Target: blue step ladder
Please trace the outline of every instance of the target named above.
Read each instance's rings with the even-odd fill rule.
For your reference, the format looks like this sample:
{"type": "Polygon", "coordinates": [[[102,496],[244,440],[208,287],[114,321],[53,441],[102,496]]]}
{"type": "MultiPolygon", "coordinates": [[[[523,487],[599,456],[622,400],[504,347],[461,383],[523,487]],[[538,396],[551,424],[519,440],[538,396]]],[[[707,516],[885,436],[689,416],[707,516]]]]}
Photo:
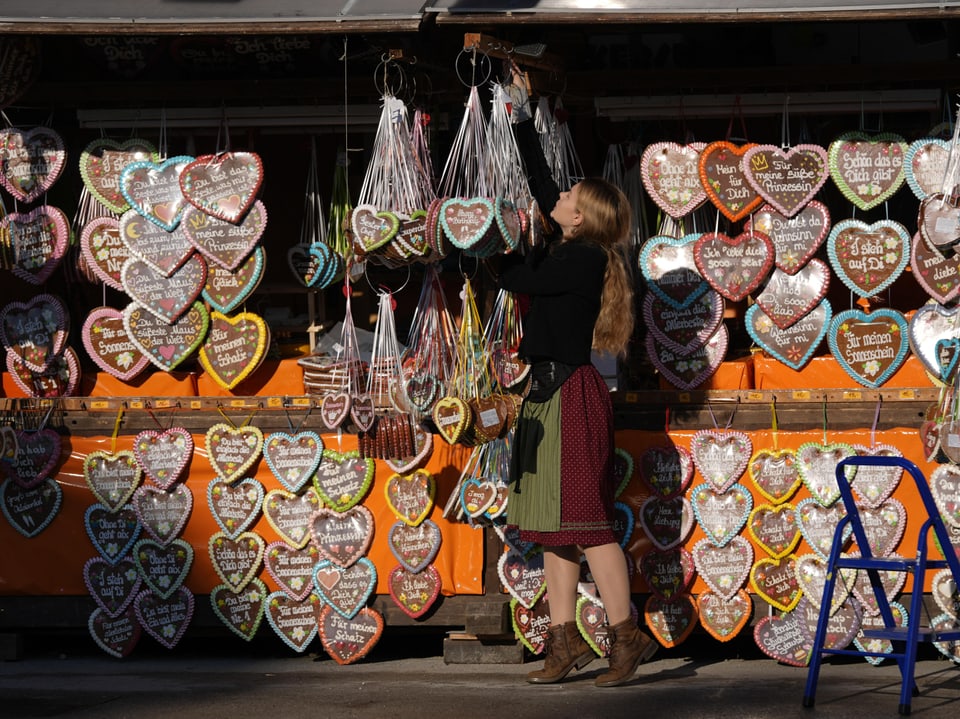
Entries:
{"type": "Polygon", "coordinates": [[[815,637],[810,657],[803,706],[814,706],[818,678],[824,655],[830,654],[866,657],[872,656],[895,659],[901,675],[899,714],[910,715],[912,697],[919,694],[914,678],[918,642],[948,641],[960,639],[960,630],[940,631],[920,626],[926,569],[949,569],[960,587],[960,560],[952,549],[950,537],[924,476],[914,463],[899,457],[873,456],[854,456],[842,460],[836,467],[837,482],[847,513],[837,526],[827,565],[826,578],[815,637]],[[850,485],[845,476],[846,468],[856,466],[900,467],[908,472],[913,479],[927,516],[918,533],[916,557],[912,558],[873,556],[850,485]],[[894,650],[890,653],[861,650],[824,648],[834,588],[840,569],[847,568],[867,572],[885,627],[862,631],[865,638],[890,640],[894,650]],[[907,626],[897,626],[879,575],[879,571],[898,571],[913,574],[911,596],[907,626]],[[931,528],[946,558],[942,560],[928,559],[928,541],[931,528]],[[842,556],[848,524],[860,553],[860,557],[842,556]]]}

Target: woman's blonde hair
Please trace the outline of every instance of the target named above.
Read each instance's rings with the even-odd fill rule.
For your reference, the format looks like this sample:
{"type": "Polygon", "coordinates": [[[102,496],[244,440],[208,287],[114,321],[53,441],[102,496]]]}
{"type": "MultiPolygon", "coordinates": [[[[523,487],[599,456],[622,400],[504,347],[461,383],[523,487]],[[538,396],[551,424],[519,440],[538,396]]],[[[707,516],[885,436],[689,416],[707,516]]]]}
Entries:
{"type": "Polygon", "coordinates": [[[599,178],[588,178],[580,181],[577,196],[577,206],[582,216],[582,222],[577,231],[577,236],[600,245],[606,250],[608,259],[604,280],[600,312],[594,330],[593,349],[620,357],[625,356],[634,325],[633,284],[624,255],[632,226],[632,214],[630,204],[621,190],[607,181],[599,178]]]}

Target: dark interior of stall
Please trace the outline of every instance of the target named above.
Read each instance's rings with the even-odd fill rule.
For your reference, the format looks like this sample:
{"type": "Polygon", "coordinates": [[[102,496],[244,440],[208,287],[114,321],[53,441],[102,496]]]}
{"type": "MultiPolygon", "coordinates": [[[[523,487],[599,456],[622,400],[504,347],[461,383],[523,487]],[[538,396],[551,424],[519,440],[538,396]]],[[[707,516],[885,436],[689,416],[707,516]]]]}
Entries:
{"type": "MultiPolygon", "coordinates": [[[[356,198],[368,163],[381,96],[387,91],[428,113],[434,171],[439,175],[461,117],[470,83],[486,92],[491,82],[504,78],[503,60],[490,53],[464,49],[465,33],[483,33],[506,44],[521,67],[530,70],[534,92],[560,100],[586,175],[599,174],[608,145],[622,143],[641,149],[654,141],[734,141],[827,144],[840,133],[855,129],[896,132],[908,141],[934,132],[949,135],[960,84],[957,21],[920,19],[909,21],[808,21],[609,25],[495,23],[482,28],[424,22],[419,32],[388,34],[287,34],[237,35],[164,34],[10,35],[3,39],[7,59],[2,92],[3,122],[18,127],[49,125],[64,137],[69,167],[46,200],[73,217],[83,185],[75,159],[85,144],[99,137],[142,137],[166,148],[167,155],[215,153],[226,149],[252,150],[261,156],[266,173],[260,196],[270,215],[263,242],[268,258],[264,281],[247,305],[253,311],[273,317],[274,355],[295,355],[304,351],[307,291],[293,282],[283,256],[300,238],[311,144],[315,143],[320,197],[328,202],[338,154],[347,148],[350,194],[356,198]],[[791,94],[830,93],[834,105],[811,113],[790,102],[791,94]],[[183,108],[209,108],[211,120],[192,128],[177,120],[183,108]],[[276,120],[276,109],[294,106],[317,111],[302,123],[276,120]],[[884,104],[882,95],[924,90],[926,99],[884,104]],[[756,111],[748,100],[763,96],[786,98],[781,107],[756,111]],[[641,98],[648,111],[617,110],[616,98],[641,98]],[[239,107],[257,120],[230,124],[239,107]]],[[[65,262],[50,280],[65,297],[78,325],[89,308],[119,302],[112,289],[85,280],[74,262],[65,262]]],[[[895,219],[911,227],[916,221],[916,201],[903,191],[859,220],[895,219]]],[[[482,289],[490,274],[470,258],[446,257],[454,312],[462,273],[473,274],[482,289]]],[[[374,294],[360,286],[354,298],[357,328],[371,329],[376,316],[374,294]]],[[[408,281],[406,271],[370,266],[366,276],[371,287],[395,288],[408,281]]],[[[886,296],[904,307],[923,304],[917,284],[901,277],[886,296]]],[[[319,299],[320,312],[330,325],[342,316],[341,287],[331,287],[319,299]]],[[[397,323],[402,340],[416,301],[416,292],[398,293],[397,323]]],[[[30,295],[37,289],[14,277],[0,286],[0,303],[30,295]]],[[[730,356],[748,351],[749,340],[733,320],[730,356]]],[[[838,191],[828,183],[820,199],[830,207],[844,202],[838,191]]],[[[656,233],[657,212],[652,205],[646,215],[645,236],[656,233]]],[[[644,372],[632,372],[631,385],[644,386],[644,372]]],[[[422,267],[409,269],[414,282],[422,267]]],[[[6,211],[18,209],[8,197],[6,211]]]]}

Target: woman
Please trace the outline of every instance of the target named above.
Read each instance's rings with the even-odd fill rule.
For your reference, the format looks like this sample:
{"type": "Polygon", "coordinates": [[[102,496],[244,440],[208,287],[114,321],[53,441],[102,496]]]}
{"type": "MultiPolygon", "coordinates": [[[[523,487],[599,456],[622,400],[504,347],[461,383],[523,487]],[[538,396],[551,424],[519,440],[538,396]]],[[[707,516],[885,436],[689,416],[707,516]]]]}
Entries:
{"type": "Polygon", "coordinates": [[[514,439],[507,521],[519,527],[522,540],[542,544],[551,623],[547,636],[544,668],[527,675],[530,683],[553,683],[562,680],[575,667],[580,670],[596,657],[580,633],[575,620],[581,551],[585,555],[608,616],[610,646],[610,670],[596,679],[597,686],[615,686],[630,680],[639,665],[655,653],[658,645],[638,628],[632,617],[629,579],[625,556],[613,533],[614,478],[612,473],[613,439],[612,406],[607,386],[591,362],[591,348],[623,356],[633,329],[632,284],[620,250],[631,229],[631,209],[621,190],[601,179],[584,179],[554,202],[557,192],[546,168],[531,120],[517,124],[517,139],[530,173],[531,187],[541,207],[553,207],[549,215],[556,227],[556,237],[541,251],[501,269],[500,286],[530,298],[519,353],[531,366],[532,383],[523,404],[514,439]]]}

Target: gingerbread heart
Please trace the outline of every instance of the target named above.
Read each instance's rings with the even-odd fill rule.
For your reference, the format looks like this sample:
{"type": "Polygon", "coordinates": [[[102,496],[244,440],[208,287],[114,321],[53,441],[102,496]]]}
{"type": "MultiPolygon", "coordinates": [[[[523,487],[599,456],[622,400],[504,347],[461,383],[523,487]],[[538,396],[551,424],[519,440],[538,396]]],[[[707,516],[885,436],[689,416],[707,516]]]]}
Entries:
{"type": "Polygon", "coordinates": [[[905,180],[917,199],[922,200],[927,196],[944,190],[944,183],[950,151],[950,143],[942,139],[930,137],[916,139],[908,146],[904,155],[904,170],[905,180]]]}
{"type": "Polygon", "coordinates": [[[756,303],[778,328],[786,329],[807,314],[823,300],[829,287],[830,273],[828,266],[821,260],[814,258],[798,271],[791,275],[778,269],[774,269],[762,291],[756,297],[756,303]]]}
{"type": "Polygon", "coordinates": [[[5,362],[8,372],[16,385],[26,396],[49,399],[74,395],[77,386],[80,380],[80,365],[78,357],[71,347],[67,347],[62,354],[56,356],[43,372],[37,372],[18,361],[13,353],[7,353],[5,362]]]}
{"type": "Polygon", "coordinates": [[[930,490],[943,519],[952,527],[960,528],[960,468],[952,464],[943,464],[934,468],[929,477],[930,490]]]}
{"type": "Polygon", "coordinates": [[[725,642],[735,638],[751,619],[753,606],[749,593],[741,589],[729,598],[722,597],[712,591],[700,593],[697,597],[697,608],[700,624],[708,634],[719,641],[725,642]]]}
{"type": "Polygon", "coordinates": [[[0,457],[0,475],[5,475],[25,489],[31,489],[54,475],[61,462],[62,439],[56,431],[46,428],[33,431],[19,430],[15,431],[11,429],[15,444],[11,451],[0,457]]]}
{"type": "Polygon", "coordinates": [[[93,274],[107,285],[123,292],[120,273],[123,264],[130,256],[130,251],[126,244],[121,240],[119,220],[111,216],[95,217],[85,224],[80,234],[79,242],[82,259],[93,274]]]}
{"type": "Polygon", "coordinates": [[[388,545],[391,552],[398,562],[412,572],[419,572],[431,563],[437,555],[442,540],[442,536],[438,525],[428,519],[417,525],[410,525],[400,519],[392,525],[388,535],[388,545]]]}
{"type": "Polygon", "coordinates": [[[321,401],[320,407],[321,411],[321,419],[324,425],[329,429],[334,430],[341,425],[350,413],[352,401],[350,394],[346,392],[339,392],[325,394],[321,401]]]}
{"type": "Polygon", "coordinates": [[[339,512],[323,507],[318,510],[312,515],[309,526],[311,536],[322,557],[340,567],[348,567],[354,564],[367,553],[373,538],[374,530],[374,518],[372,512],[361,504],[343,512],[339,512]]]}
{"type": "Polygon", "coordinates": [[[399,218],[391,212],[379,212],[374,205],[366,204],[360,204],[355,207],[351,213],[351,226],[355,240],[362,252],[367,253],[372,252],[386,245],[393,239],[399,228],[399,218]]]}
{"type": "Polygon", "coordinates": [[[93,610],[88,619],[88,630],[95,643],[108,654],[116,658],[122,658],[129,655],[135,647],[141,634],[141,628],[133,606],[129,607],[115,617],[111,617],[99,607],[93,610]]]}
{"type": "Polygon", "coordinates": [[[576,610],[576,622],[582,636],[589,646],[600,656],[609,656],[611,642],[608,622],[605,610],[598,598],[587,596],[582,596],[577,599],[576,610]]]}
{"type": "MultiPolygon", "coordinates": [[[[855,598],[851,597],[844,602],[836,606],[835,610],[827,619],[823,642],[823,648],[828,649],[843,649],[850,645],[861,629],[863,612],[859,603],[855,598]]],[[[811,595],[805,595],[794,611],[807,626],[807,631],[811,637],[815,637],[820,618],[820,609],[811,600],[811,595]]],[[[839,587],[843,582],[839,582],[834,586],[839,587]]]]}
{"type": "Polygon", "coordinates": [[[121,280],[127,294],[141,307],[166,324],[173,324],[193,307],[206,281],[207,273],[206,264],[199,255],[194,254],[170,276],[166,277],[142,260],[133,258],[128,259],[121,270],[121,280]]]}
{"type": "Polygon", "coordinates": [[[757,622],[753,630],[755,643],[764,654],[778,662],[799,667],[807,666],[813,647],[814,639],[803,616],[796,612],[788,612],[781,615],[772,615],[764,617],[757,622]]]}
{"type": "Polygon", "coordinates": [[[129,163],[147,161],[155,162],[159,159],[155,147],[148,141],[137,138],[131,138],[121,141],[105,138],[97,138],[89,143],[81,153],[79,164],[80,174],[86,188],[98,202],[113,213],[121,214],[131,207],[120,190],[120,178],[123,170],[129,163]]]}
{"type": "Polygon", "coordinates": [[[325,608],[321,614],[319,630],[323,647],[335,662],[341,665],[351,664],[365,657],[378,642],[383,630],[383,617],[373,609],[365,607],[353,617],[348,619],[329,608],[325,608]]]}
{"type": "MultiPolygon", "coordinates": [[[[843,443],[824,444],[811,442],[802,444],[796,451],[799,472],[802,480],[812,496],[824,506],[830,506],[841,497],[836,475],[836,468],[840,461],[856,454],[854,449],[850,445],[843,443]]],[[[856,467],[847,467],[845,471],[846,481],[851,481],[856,473],[856,467]]]]}
{"type": "Polygon", "coordinates": [[[908,333],[910,349],[920,360],[926,370],[935,377],[940,378],[941,365],[937,351],[937,343],[941,340],[948,340],[958,336],[958,329],[960,329],[960,307],[945,307],[935,303],[927,303],[914,311],[908,326],[908,333]]]}
{"type": "Polygon", "coordinates": [[[438,432],[449,444],[455,444],[467,433],[472,421],[472,412],[468,404],[458,397],[447,396],[439,399],[434,405],[432,416],[438,432]]]}
{"type": "Polygon", "coordinates": [[[906,511],[904,505],[898,500],[891,497],[875,508],[865,507],[858,508],[861,520],[871,552],[876,557],[887,557],[893,553],[903,536],[906,528],[906,511]]]}
{"type": "Polygon", "coordinates": [[[785,328],[778,327],[759,305],[755,304],[748,308],[745,318],[747,332],[756,344],[766,353],[781,363],[794,370],[801,370],[816,353],[828,332],[833,310],[825,297],[815,307],[802,317],[785,328]]]}
{"type": "Polygon", "coordinates": [[[388,479],[384,490],[387,503],[394,514],[404,522],[412,526],[417,526],[429,515],[433,507],[436,484],[432,474],[424,470],[419,470],[409,475],[394,474],[388,479]]]}
{"type": "Polygon", "coordinates": [[[774,607],[784,612],[790,612],[799,602],[802,597],[802,593],[796,577],[796,557],[792,555],[776,559],[762,558],[755,562],[750,574],[750,581],[755,593],[774,607]]]}
{"type": "Polygon", "coordinates": [[[917,222],[919,234],[931,247],[945,257],[952,258],[956,253],[956,246],[960,241],[960,199],[954,194],[937,193],[926,197],[920,203],[917,222]]]}
{"type": "Polygon", "coordinates": [[[752,453],[752,442],[746,433],[728,430],[697,430],[691,439],[690,451],[694,465],[705,479],[716,491],[721,493],[738,481],[746,469],[752,453]]]}
{"type": "Polygon", "coordinates": [[[63,138],[51,128],[40,126],[27,130],[8,128],[0,131],[0,184],[15,198],[26,203],[31,203],[45,193],[57,180],[61,174],[66,160],[63,138]]]}
{"type": "Polygon", "coordinates": [[[62,502],[63,492],[58,483],[50,477],[28,489],[21,486],[10,479],[4,480],[0,485],[0,510],[11,526],[24,537],[31,538],[41,533],[57,516],[62,502]]]}
{"type": "Polygon", "coordinates": [[[501,582],[506,590],[523,606],[531,609],[546,590],[543,556],[542,551],[535,551],[527,557],[513,550],[509,550],[501,555],[498,561],[498,572],[501,582]]]}
{"type": "Polygon", "coordinates": [[[429,432],[420,424],[416,423],[412,428],[414,449],[411,455],[397,458],[389,458],[384,461],[390,469],[398,473],[406,473],[415,469],[431,456],[433,447],[433,434],[429,432]]]}
{"type": "Polygon", "coordinates": [[[336,511],[345,512],[363,500],[372,484],[375,471],[374,459],[360,457],[359,451],[355,450],[342,453],[328,449],[323,451],[321,461],[313,477],[313,485],[322,501],[336,511]]]}
{"type": "Polygon", "coordinates": [[[200,347],[198,358],[202,367],[218,385],[228,390],[233,389],[257,370],[264,358],[269,345],[270,333],[267,324],[260,316],[250,312],[243,312],[229,317],[215,310],[210,313],[210,328],[206,339],[200,347]]]}
{"type": "Polygon", "coordinates": [[[654,594],[664,600],[669,601],[688,591],[693,582],[695,569],[692,555],[685,549],[677,547],[669,550],[652,549],[641,557],[640,568],[643,576],[648,586],[654,594]]]}
{"type": "Polygon", "coordinates": [[[113,512],[103,504],[93,504],[88,507],[84,515],[84,526],[88,536],[99,555],[114,565],[127,555],[139,537],[141,526],[132,506],[127,505],[113,512]]]}
{"type": "Polygon", "coordinates": [[[688,354],[703,346],[716,332],[723,318],[723,300],[719,293],[711,289],[704,293],[692,303],[681,309],[671,306],[652,291],[645,294],[642,307],[643,316],[647,328],[664,347],[680,354],[688,354]]]}
{"type": "Polygon", "coordinates": [[[488,233],[492,230],[495,217],[495,210],[490,200],[482,197],[472,198],[450,198],[445,201],[441,209],[439,218],[441,227],[448,240],[457,248],[467,250],[479,247],[488,233]]]}
{"type": "Polygon", "coordinates": [[[185,167],[195,159],[191,156],[181,155],[169,158],[161,162],[154,162],[146,160],[128,163],[120,173],[120,190],[130,207],[151,222],[170,233],[179,225],[186,202],[180,187],[180,176],[185,167]]]}
{"type": "MultiPolygon", "coordinates": [[[[861,618],[861,628],[854,640],[854,645],[861,651],[869,651],[877,654],[863,657],[867,662],[877,667],[884,659],[883,655],[892,653],[894,648],[893,643],[888,639],[875,637],[868,639],[864,636],[864,632],[871,630],[886,630],[886,622],[883,617],[864,613],[861,618]]],[[[890,608],[895,626],[905,626],[909,619],[906,608],[898,602],[890,602],[890,608]]],[[[950,620],[944,621],[943,615],[930,619],[930,628],[936,631],[952,631],[956,629],[955,624],[950,620]]],[[[953,642],[933,642],[934,646],[952,659],[948,646],[957,644],[953,642]]]]}
{"type": "Polygon", "coordinates": [[[545,592],[530,609],[525,607],[514,598],[510,602],[511,620],[515,635],[522,645],[535,654],[540,654],[544,651],[546,639],[550,625],[550,619],[548,598],[545,592]]]}
{"type": "MultiPolygon", "coordinates": [[[[892,495],[899,484],[904,471],[902,467],[890,467],[862,465],[858,467],[856,475],[851,482],[851,486],[856,493],[860,502],[867,507],[876,508],[892,495]]],[[[876,445],[871,447],[857,444],[852,446],[859,456],[890,457],[904,458],[901,450],[894,446],[885,444],[876,445]]]]}
{"type": "Polygon", "coordinates": [[[697,605],[693,597],[687,594],[683,594],[670,601],[665,601],[654,595],[649,596],[644,607],[644,620],[654,638],[663,646],[669,648],[677,646],[690,636],[698,622],[697,605]]]}
{"type": "Polygon", "coordinates": [[[688,449],[675,444],[668,445],[655,445],[644,450],[640,457],[640,478],[659,498],[668,499],[683,494],[693,478],[694,465],[688,449]]]}
{"type": "Polygon", "coordinates": [[[701,234],[690,234],[678,239],[664,236],[652,237],[645,242],[641,251],[639,262],[641,272],[647,283],[648,290],[654,292],[659,298],[672,307],[682,309],[693,303],[710,288],[697,268],[694,257],[694,247],[701,234]]]}
{"type": "Polygon", "coordinates": [[[272,473],[288,491],[297,492],[310,481],[321,461],[324,449],[322,439],[313,431],[303,431],[293,434],[277,431],[266,437],[263,449],[263,456],[272,473]]]}
{"type": "Polygon", "coordinates": [[[66,311],[60,299],[50,294],[38,294],[27,302],[10,302],[0,312],[0,340],[6,349],[16,355],[18,359],[30,369],[42,373],[57,355],[61,353],[65,345],[69,326],[66,311]]]}
{"type": "Polygon", "coordinates": [[[826,149],[809,143],[783,148],[772,145],[760,145],[749,148],[743,157],[742,168],[746,181],[762,198],[784,216],[791,217],[811,201],[830,176],[826,149]]]}
{"type": "Polygon", "coordinates": [[[743,536],[734,536],[725,546],[717,546],[708,538],[700,540],[693,547],[692,556],[697,573],[714,594],[725,600],[734,598],[747,579],[753,563],[754,552],[752,544],[743,536]]]}
{"type": "Polygon", "coordinates": [[[263,502],[263,513],[269,524],[284,542],[296,548],[303,548],[311,540],[311,520],[313,515],[320,507],[320,500],[317,494],[311,487],[299,495],[278,489],[267,492],[263,502]]]}
{"type": "Polygon", "coordinates": [[[395,604],[408,616],[412,619],[417,619],[424,616],[432,608],[440,593],[442,583],[440,575],[436,568],[432,565],[417,573],[412,572],[401,565],[397,565],[390,573],[387,580],[389,593],[395,604]]]}
{"type": "Polygon", "coordinates": [[[130,606],[139,590],[142,581],[131,558],[123,558],[114,565],[100,557],[90,558],[84,565],[83,570],[84,582],[91,596],[103,612],[110,618],[114,618],[126,611],[130,606]]]}
{"type": "Polygon", "coordinates": [[[694,243],[694,260],[699,273],[715,291],[732,302],[739,302],[759,287],[773,266],[775,251],[772,241],[765,235],[757,231],[750,230],[733,237],[721,232],[705,233],[694,243]]]}
{"type": "Polygon", "coordinates": [[[208,544],[208,552],[213,568],[222,581],[230,590],[238,593],[242,591],[259,572],[265,551],[265,543],[262,537],[254,532],[243,532],[235,538],[231,538],[219,532],[210,537],[208,544]]]}
{"type": "Polygon", "coordinates": [[[84,458],[83,467],[85,481],[97,500],[114,511],[124,505],[134,494],[142,479],[142,471],[132,450],[122,450],[112,453],[96,449],[84,458]]]}
{"type": "Polygon", "coordinates": [[[175,272],[195,253],[194,248],[180,225],[170,231],[148,221],[134,208],[124,213],[119,220],[120,239],[126,247],[129,254],[145,263],[155,271],[165,277],[169,277],[175,272]]]}
{"type": "Polygon", "coordinates": [[[671,351],[659,344],[652,333],[646,336],[645,345],[649,356],[654,366],[668,383],[677,389],[690,390],[701,386],[714,375],[725,359],[729,342],[729,333],[725,325],[721,324],[713,336],[701,347],[688,354],[681,355],[671,351]]]}
{"type": "Polygon", "coordinates": [[[795,515],[795,507],[790,504],[773,505],[767,504],[761,504],[754,507],[748,519],[747,526],[751,535],[760,548],[773,557],[778,558],[788,555],[795,548],[801,537],[795,515]]]}
{"type": "Polygon", "coordinates": [[[144,582],[151,591],[163,599],[170,598],[180,589],[193,563],[194,553],[192,545],[182,539],[176,539],[165,545],[160,544],[151,539],[144,538],[137,541],[132,550],[133,559],[144,582]]]}
{"type": "Polygon", "coordinates": [[[298,652],[303,652],[317,635],[319,618],[323,607],[322,602],[317,595],[312,594],[300,600],[292,598],[280,590],[267,595],[265,602],[265,616],[269,625],[287,646],[298,652]]]}
{"type": "MultiPolygon", "coordinates": [[[[806,498],[797,503],[795,510],[796,522],[805,541],[821,558],[828,559],[836,536],[836,530],[840,522],[847,514],[845,507],[841,501],[826,507],[813,498],[806,498]]],[[[851,536],[851,529],[848,524],[844,530],[844,543],[851,536]]]]}
{"type": "Polygon", "coordinates": [[[91,360],[102,370],[124,382],[131,380],[137,376],[150,365],[150,359],[130,340],[123,323],[123,312],[109,307],[99,307],[89,313],[81,328],[81,340],[91,360]]]}
{"type": "Polygon", "coordinates": [[[715,489],[710,484],[703,484],[693,489],[690,500],[697,522],[711,541],[718,546],[723,546],[737,535],[748,519],[753,506],[752,494],[741,484],[733,484],[722,492],[715,489]]]}
{"type": "Polygon", "coordinates": [[[827,248],[831,264],[839,279],[856,294],[862,297],[873,297],[888,288],[902,273],[908,262],[910,254],[910,233],[902,224],[888,220],[882,220],[869,224],[857,220],[847,219],[835,224],[828,237],[827,248]]]}
{"type": "Polygon", "coordinates": [[[247,641],[253,640],[264,615],[268,592],[265,583],[254,577],[241,591],[235,591],[225,584],[218,585],[210,591],[210,602],[214,613],[228,629],[241,638],[247,641]]]}
{"type": "Polygon", "coordinates": [[[180,189],[188,202],[203,212],[221,220],[232,223],[240,223],[253,205],[263,179],[263,168],[261,158],[256,153],[227,151],[213,155],[201,155],[185,166],[179,176],[180,189]]]}
{"type": "Polygon", "coordinates": [[[260,456],[264,440],[262,431],[254,426],[243,426],[239,428],[227,423],[217,423],[206,431],[206,446],[209,462],[218,476],[228,483],[237,480],[251,468],[260,456]]]}
{"type": "Polygon", "coordinates": [[[705,201],[706,192],[700,182],[699,169],[700,150],[704,147],[703,142],[684,145],[671,142],[659,142],[647,146],[642,154],[640,161],[640,175],[643,184],[654,203],[671,217],[679,218],[689,213],[705,201]]]}
{"type": "Polygon", "coordinates": [[[189,518],[193,504],[193,494],[186,485],[181,484],[168,491],[149,485],[139,486],[133,496],[131,502],[143,527],[152,538],[163,545],[168,544],[182,532],[189,518]]]}
{"type": "Polygon", "coordinates": [[[166,491],[178,481],[190,462],[194,448],[193,438],[189,431],[180,427],[172,427],[162,431],[146,430],[139,433],[134,437],[133,450],[136,460],[146,476],[166,491]]]}
{"type": "Polygon", "coordinates": [[[644,501],[640,508],[639,515],[640,523],[646,535],[654,546],[662,550],[668,550],[678,546],[684,542],[692,529],[694,521],[694,513],[691,503],[686,497],[678,496],[668,499],[652,496],[644,501]]]}
{"type": "Polygon", "coordinates": [[[749,226],[767,235],[773,243],[775,250],[775,265],[788,274],[794,274],[806,264],[815,254],[826,238],[831,228],[830,216],[827,206],[815,200],[808,203],[792,216],[786,216],[770,205],[764,205],[752,215],[749,226]]]}
{"type": "Polygon", "coordinates": [[[202,303],[196,302],[174,322],[168,323],[160,319],[134,301],[123,310],[124,327],[131,341],[153,364],[165,371],[171,371],[181,363],[199,347],[206,335],[209,324],[209,316],[202,303]]]}
{"type": "Polygon", "coordinates": [[[257,247],[236,269],[231,271],[215,264],[207,266],[207,278],[201,293],[203,297],[213,309],[223,313],[228,313],[242,305],[258,287],[263,277],[266,253],[263,247],[257,247]]]}
{"type": "Polygon", "coordinates": [[[352,395],[349,410],[350,416],[360,431],[365,432],[370,430],[373,426],[377,418],[375,400],[368,394],[352,395]]]}
{"type": "Polygon", "coordinates": [[[718,141],[708,144],[701,152],[698,164],[701,183],[706,192],[707,197],[731,222],[735,222],[747,216],[763,202],[762,198],[756,193],[747,181],[743,166],[743,156],[756,145],[749,143],[739,147],[727,141],[718,141]]]}
{"type": "Polygon", "coordinates": [[[831,353],[845,372],[862,385],[873,388],[883,385],[905,362],[908,350],[908,324],[906,318],[896,310],[881,308],[868,313],[857,310],[847,310],[836,315],[831,321],[828,336],[831,353]]]}
{"type": "Polygon", "coordinates": [[[264,205],[258,200],[253,204],[240,221],[236,222],[222,220],[195,207],[190,207],[185,210],[180,227],[189,243],[199,251],[209,261],[230,271],[235,270],[253,250],[259,241],[266,227],[267,215],[264,205]]]}
{"type": "Polygon", "coordinates": [[[148,589],[141,590],[134,601],[134,607],[137,618],[142,628],[164,647],[168,649],[174,648],[182,638],[193,617],[195,604],[194,594],[187,587],[180,587],[169,595],[162,596],[148,589]]]}
{"type": "Polygon", "coordinates": [[[313,582],[318,595],[338,614],[347,619],[351,619],[361,612],[376,586],[377,574],[374,564],[366,557],[362,557],[355,563],[346,567],[335,564],[328,560],[321,560],[316,566],[313,573],[313,582]]]}
{"type": "Polygon", "coordinates": [[[233,539],[253,525],[259,515],[264,497],[264,488],[256,479],[246,478],[231,484],[219,478],[209,482],[207,489],[207,498],[208,506],[215,521],[226,536],[233,539]]]}
{"type": "Polygon", "coordinates": [[[910,268],[913,277],[929,296],[941,304],[951,304],[960,294],[960,256],[952,254],[949,258],[936,249],[918,232],[914,234],[911,244],[910,268]]]}
{"type": "Polygon", "coordinates": [[[861,210],[868,210],[880,204],[894,195],[904,182],[904,156],[908,145],[901,136],[891,133],[867,134],[858,130],[842,134],[830,144],[828,154],[831,178],[844,196],[861,210]]]}
{"type": "MultiPolygon", "coordinates": [[[[828,572],[826,560],[816,554],[806,554],[796,558],[795,566],[796,578],[805,599],[815,610],[819,611],[821,607],[826,580],[828,572]]],[[[847,568],[842,568],[837,573],[837,580],[834,584],[830,607],[830,616],[834,615],[844,603],[850,595],[857,571],[847,568]]]]}
{"type": "Polygon", "coordinates": [[[9,238],[13,249],[14,263],[11,269],[14,275],[33,285],[42,285],[59,265],[70,244],[69,222],[64,212],[54,206],[42,205],[26,213],[12,212],[4,216],[0,222],[0,230],[9,238]]]}
{"type": "Polygon", "coordinates": [[[263,557],[264,565],[269,575],[277,584],[285,595],[296,601],[305,601],[313,590],[312,578],[314,568],[320,558],[318,549],[311,544],[299,549],[292,547],[281,541],[276,541],[266,546],[263,557]]]}

